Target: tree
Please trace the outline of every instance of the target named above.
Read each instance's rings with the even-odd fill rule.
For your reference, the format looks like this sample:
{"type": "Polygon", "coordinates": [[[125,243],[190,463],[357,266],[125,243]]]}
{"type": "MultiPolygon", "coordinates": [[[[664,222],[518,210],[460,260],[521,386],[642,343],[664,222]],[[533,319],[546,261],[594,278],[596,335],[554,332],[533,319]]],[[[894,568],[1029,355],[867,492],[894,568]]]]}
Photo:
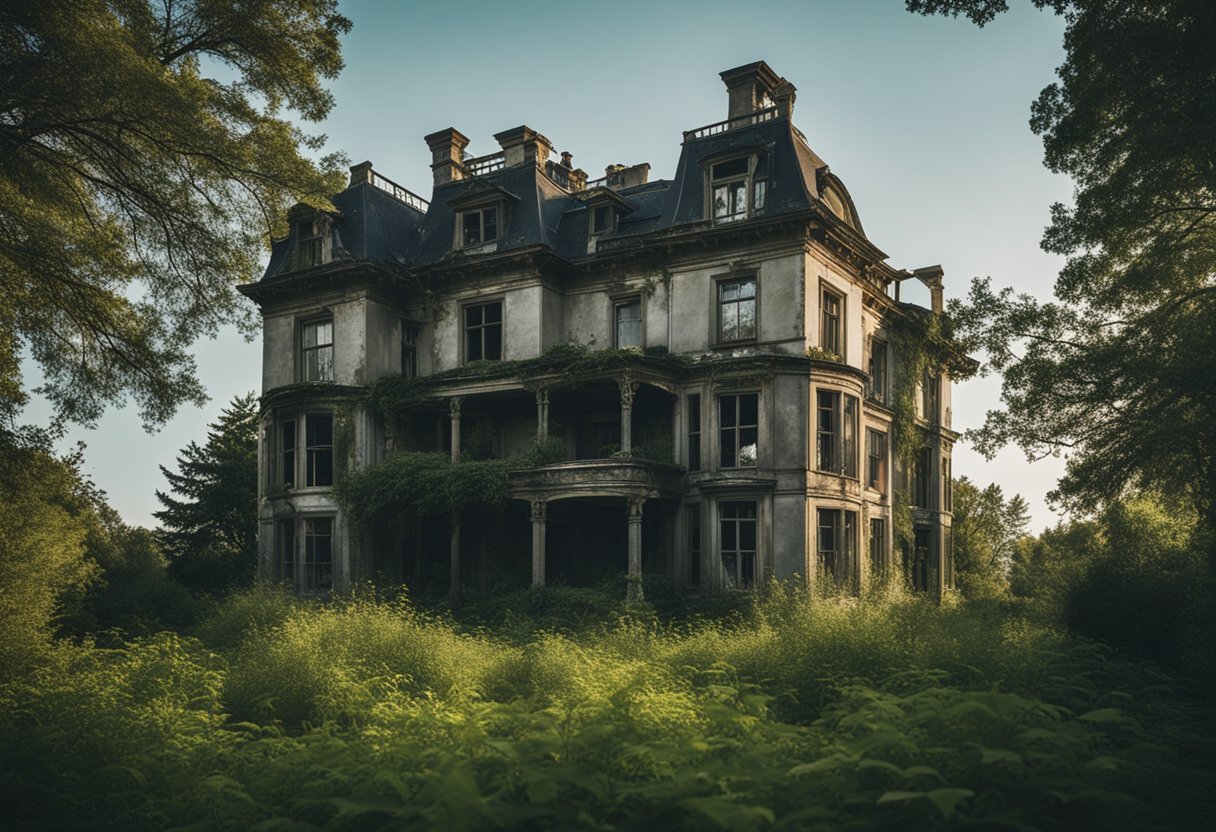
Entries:
{"type": "Polygon", "coordinates": [[[1018,494],[1006,500],[999,485],[992,484],[981,490],[965,476],[953,481],[953,532],[956,578],[959,589],[969,598],[999,598],[1009,593],[1009,577],[1015,544],[1026,535],[1029,521],[1028,511],[1025,501],[1018,494]]]}
{"type": "Polygon", "coordinates": [[[215,424],[210,425],[207,440],[203,447],[192,440],[177,458],[177,473],[160,466],[175,497],[157,490],[156,495],[163,508],[153,514],[163,526],[155,535],[170,563],[170,570],[184,585],[198,592],[222,592],[250,583],[256,570],[257,546],[257,462],[258,404],[253,392],[234,398],[215,424]]]}
{"type": "MultiPolygon", "coordinates": [[[[1074,179],[1073,205],[1054,204],[1042,248],[1069,257],[1055,284],[1056,302],[1042,303],[1008,289],[994,291],[987,280],[974,280],[967,302],[950,307],[960,336],[971,348],[987,351],[987,368],[1004,372],[1003,409],[991,412],[975,439],[986,454],[1012,441],[1033,457],[1065,452],[1067,469],[1052,495],[1077,511],[1093,511],[1136,489],[1185,494],[1210,530],[1216,530],[1216,332],[1216,92],[1216,4],[1202,0],[1032,0],[1066,17],[1065,58],[1057,82],[1044,89],[1032,108],[1031,128],[1043,136],[1046,166],[1074,179]]],[[[1004,0],[907,0],[908,9],[922,13],[964,14],[982,26],[1007,8],[1004,0]]]]}
{"type": "Polygon", "coordinates": [[[284,108],[315,121],[330,111],[334,100],[320,84],[342,69],[339,36],[351,27],[332,0],[43,0],[0,4],[0,413],[11,421],[26,399],[19,359],[24,349],[40,364],[46,380],[42,388],[62,418],[92,423],[108,405],[133,396],[147,424],[166,422],[180,403],[204,401],[188,346],[234,318],[250,322],[232,286],[256,278],[267,234],[289,203],[301,199],[320,205],[337,188],[335,156],[314,164],[299,148],[319,149],[323,137],[307,137],[282,116],[284,108]]]}

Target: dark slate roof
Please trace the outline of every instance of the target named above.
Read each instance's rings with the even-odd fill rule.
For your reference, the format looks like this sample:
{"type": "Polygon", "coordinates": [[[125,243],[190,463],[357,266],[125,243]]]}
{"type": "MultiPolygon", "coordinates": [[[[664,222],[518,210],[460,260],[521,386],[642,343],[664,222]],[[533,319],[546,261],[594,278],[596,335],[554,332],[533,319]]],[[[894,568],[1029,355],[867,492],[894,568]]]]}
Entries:
{"type": "MultiPolygon", "coordinates": [[[[542,169],[530,164],[521,164],[435,187],[426,215],[367,182],[353,186],[332,198],[337,209],[335,259],[368,259],[409,266],[424,266],[541,245],[572,261],[588,258],[588,200],[594,205],[594,194],[572,194],[550,179],[542,169]],[[507,216],[495,243],[468,253],[453,249],[457,212],[451,203],[476,204],[477,193],[508,202],[507,216]]],[[[642,245],[645,234],[704,224],[705,165],[717,159],[752,150],[762,153],[767,167],[768,190],[762,216],[772,216],[815,208],[830,210],[820,198],[820,183],[831,182],[830,187],[843,191],[843,187],[785,117],[698,138],[686,138],[673,179],[658,180],[615,191],[631,208],[619,216],[615,231],[598,236],[597,252],[642,245]]],[[[275,243],[265,277],[275,276],[290,269],[289,253],[296,243],[294,226],[290,236],[275,243]]],[[[860,232],[855,212],[843,220],[860,232]]]]}

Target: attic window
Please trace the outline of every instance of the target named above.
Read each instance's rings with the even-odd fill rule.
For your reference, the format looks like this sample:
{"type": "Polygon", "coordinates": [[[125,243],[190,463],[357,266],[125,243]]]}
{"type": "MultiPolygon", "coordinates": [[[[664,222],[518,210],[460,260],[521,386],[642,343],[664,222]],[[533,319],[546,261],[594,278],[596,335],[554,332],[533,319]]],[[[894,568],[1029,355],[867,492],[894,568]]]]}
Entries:
{"type": "Polygon", "coordinates": [[[498,239],[498,220],[499,212],[497,206],[489,206],[482,208],[464,212],[460,215],[462,228],[461,237],[463,246],[474,246],[493,241],[498,239]]]}
{"type": "Polygon", "coordinates": [[[296,253],[297,267],[302,268],[320,265],[322,261],[322,238],[318,225],[312,218],[296,223],[297,248],[296,253]]]}
{"type": "Polygon", "coordinates": [[[607,233],[614,229],[616,220],[616,212],[612,205],[601,205],[593,208],[591,218],[591,234],[607,233]]]}
{"type": "Polygon", "coordinates": [[[712,164],[709,169],[710,201],[711,218],[715,224],[723,224],[747,219],[764,208],[767,188],[767,170],[766,159],[757,154],[724,160],[712,164]]]}

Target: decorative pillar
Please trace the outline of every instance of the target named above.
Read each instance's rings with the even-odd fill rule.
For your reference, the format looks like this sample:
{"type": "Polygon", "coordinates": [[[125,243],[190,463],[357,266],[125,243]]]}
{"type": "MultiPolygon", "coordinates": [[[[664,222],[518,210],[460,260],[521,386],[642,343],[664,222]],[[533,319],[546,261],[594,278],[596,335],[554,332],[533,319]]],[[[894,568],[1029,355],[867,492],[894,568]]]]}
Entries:
{"type": "Polygon", "coordinates": [[[450,448],[451,452],[451,460],[453,464],[460,462],[461,452],[461,409],[464,397],[456,396],[449,400],[451,432],[450,448]]]}
{"type": "Polygon", "coordinates": [[[531,504],[532,536],[532,587],[541,587],[545,585],[546,560],[545,544],[546,528],[546,501],[542,499],[532,499],[531,504]]]}
{"type": "Polygon", "coordinates": [[[549,416],[549,393],[547,388],[541,388],[536,391],[537,413],[537,439],[542,442],[548,438],[549,416]]]}
{"type": "Polygon", "coordinates": [[[627,600],[640,600],[644,598],[642,585],[641,556],[642,518],[645,498],[628,498],[627,502],[628,542],[628,549],[627,600]]]}
{"type": "Polygon", "coordinates": [[[632,450],[632,410],[635,394],[638,386],[631,376],[627,375],[618,380],[621,397],[621,440],[620,449],[623,455],[630,455],[632,450]]]}

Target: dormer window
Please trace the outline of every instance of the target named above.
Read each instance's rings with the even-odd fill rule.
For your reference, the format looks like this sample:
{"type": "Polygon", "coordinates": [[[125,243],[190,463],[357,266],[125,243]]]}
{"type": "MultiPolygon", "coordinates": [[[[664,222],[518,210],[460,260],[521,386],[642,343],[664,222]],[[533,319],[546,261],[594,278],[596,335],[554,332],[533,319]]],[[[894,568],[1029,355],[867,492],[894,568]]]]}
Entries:
{"type": "Polygon", "coordinates": [[[320,265],[323,259],[322,240],[319,225],[313,217],[296,223],[296,237],[297,241],[296,254],[296,261],[298,269],[320,265]]]}
{"type": "Polygon", "coordinates": [[[478,209],[462,212],[460,216],[462,229],[461,235],[462,245],[466,247],[479,245],[497,240],[499,235],[499,211],[497,206],[489,206],[478,209]]]}
{"type": "Polygon", "coordinates": [[[709,173],[711,218],[715,224],[723,224],[747,219],[764,208],[766,193],[766,160],[758,154],[724,160],[710,165],[709,173]]]}
{"type": "Polygon", "coordinates": [[[615,228],[616,218],[616,212],[613,206],[609,205],[601,205],[593,208],[591,214],[591,234],[598,234],[611,232],[615,228]]]}

